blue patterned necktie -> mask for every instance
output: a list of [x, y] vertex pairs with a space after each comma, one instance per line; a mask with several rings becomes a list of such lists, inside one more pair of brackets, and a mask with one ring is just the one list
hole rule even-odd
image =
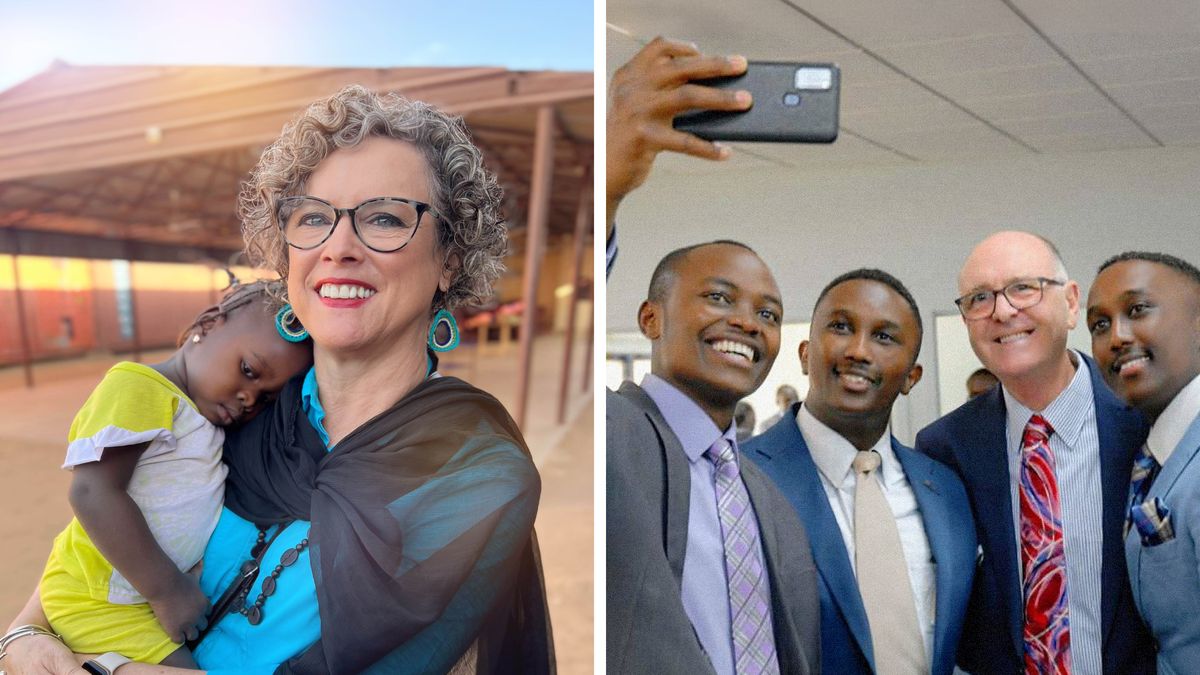
[[1135, 456], [1131, 474], [1130, 502], [1125, 525], [1125, 535], [1133, 527], [1137, 528], [1144, 546], [1154, 546], [1173, 538], [1173, 529], [1167, 508], [1157, 499], [1147, 502], [1148, 493], [1155, 479], [1160, 472], [1161, 466], [1149, 449], [1147, 445], [1143, 445]]
[[[1154, 480], [1157, 476], [1161, 468], [1160, 464], [1149, 450], [1145, 443], [1139, 450], [1135, 457], [1131, 475], [1131, 490], [1130, 509], [1138, 507], [1145, 499]], [[1127, 519], [1126, 530], [1128, 532], [1129, 524]]]
[[766, 571], [763, 563], [756, 520], [745, 485], [741, 479], [733, 447], [723, 436], [713, 444], [705, 454], [715, 465], [715, 490], [723, 541], [728, 593], [730, 602], [734, 660], [737, 675], [775, 674], [779, 672], [774, 641]]

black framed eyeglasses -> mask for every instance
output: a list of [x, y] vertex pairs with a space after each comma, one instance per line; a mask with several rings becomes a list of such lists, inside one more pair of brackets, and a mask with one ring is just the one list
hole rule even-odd
[[1003, 294], [1010, 306], [1018, 310], [1024, 309], [1037, 305], [1043, 298], [1044, 286], [1049, 285], [1064, 286], [1066, 281], [1042, 277], [1035, 277], [1016, 280], [1000, 289], [990, 290], [977, 290], [956, 299], [955, 303], [963, 317], [968, 320], [977, 320], [993, 316], [998, 295]]
[[277, 218], [286, 242], [297, 249], [308, 250], [318, 247], [330, 237], [343, 216], [348, 216], [355, 234], [364, 245], [373, 251], [387, 253], [398, 251], [413, 239], [424, 214], [428, 213], [437, 220], [441, 218], [428, 203], [397, 197], [380, 197], [367, 200], [352, 208], [338, 208], [324, 200], [309, 196], [294, 196], [281, 199], [277, 207]]

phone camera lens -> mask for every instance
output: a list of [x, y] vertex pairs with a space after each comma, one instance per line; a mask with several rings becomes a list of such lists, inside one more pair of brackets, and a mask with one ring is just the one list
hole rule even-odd
[[795, 107], [800, 105], [801, 101], [801, 97], [798, 93], [792, 92], [784, 93], [783, 100], [783, 105], [790, 107]]

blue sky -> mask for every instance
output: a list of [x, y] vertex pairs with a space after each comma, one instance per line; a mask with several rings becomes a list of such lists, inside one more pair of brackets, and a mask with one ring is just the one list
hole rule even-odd
[[44, 69], [56, 58], [77, 65], [288, 65], [311, 66], [443, 66], [486, 65], [520, 69], [593, 70], [593, 6], [591, 0], [444, 0], [439, 2], [404, 0], [200, 0], [189, 2], [137, 0], [0, 0], [0, 92]]

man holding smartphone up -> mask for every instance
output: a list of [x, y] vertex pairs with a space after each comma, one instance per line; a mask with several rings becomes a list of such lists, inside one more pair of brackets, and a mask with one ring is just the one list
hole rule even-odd
[[[783, 496], [757, 468], [740, 457], [732, 421], [736, 402], [762, 384], [778, 351], [782, 305], [772, 273], [753, 251], [738, 242], [720, 241], [675, 250], [660, 261], [638, 313], [639, 328], [652, 342], [652, 371], [639, 386], [629, 382], [607, 397], [607, 661], [610, 672], [701, 673], [817, 673], [820, 645], [816, 574], [803, 527]], [[659, 151], [669, 150], [709, 159], [724, 159], [728, 150], [671, 127], [673, 116], [689, 109], [739, 110], [750, 106], [749, 94], [711, 89], [690, 81], [743, 72], [746, 59], [702, 56], [693, 46], [660, 38], [652, 41], [614, 75], [608, 121], [607, 225], [609, 270], [615, 253], [614, 215], [623, 197], [644, 182]]]

